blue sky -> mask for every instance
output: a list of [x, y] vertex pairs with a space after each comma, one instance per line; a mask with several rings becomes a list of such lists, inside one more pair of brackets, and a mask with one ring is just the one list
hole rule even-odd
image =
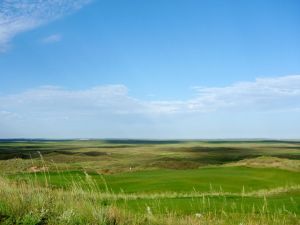
[[243, 1], [229, 0], [183, 0], [51, 0], [40, 1], [18, 0], [2, 0], [0, 4], [0, 137], [89, 138], [300, 138], [300, 2], [296, 0]]

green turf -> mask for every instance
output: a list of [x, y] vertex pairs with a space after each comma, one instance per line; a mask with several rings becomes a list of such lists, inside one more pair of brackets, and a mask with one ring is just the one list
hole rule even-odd
[[286, 193], [282, 195], [267, 197], [250, 197], [228, 196], [219, 196], [184, 198], [165, 198], [149, 199], [127, 200], [126, 202], [122, 200], [118, 201], [119, 205], [127, 208], [134, 212], [144, 213], [149, 206], [154, 214], [163, 214], [169, 212], [174, 212], [178, 214], [185, 214], [206, 213], [210, 212], [217, 213], [222, 213], [222, 209], [229, 213], [238, 213], [253, 212], [257, 214], [262, 210], [284, 214], [285, 213], [300, 214], [300, 192], [295, 192], [291, 193]]
[[[285, 186], [300, 185], [300, 177], [297, 172], [283, 170], [270, 168], [224, 167], [215, 167], [211, 168], [205, 168], [190, 170], [155, 170], [132, 172], [108, 175], [99, 175], [94, 173], [90, 173], [90, 177], [99, 185], [100, 189], [105, 190], [104, 180], [111, 191], [116, 192], [135, 193], [186, 192], [196, 191], [200, 192], [219, 191], [239, 193], [243, 190], [248, 192], [263, 189], [268, 189]], [[58, 187], [66, 187], [70, 185], [74, 182], [80, 182], [84, 184], [86, 180], [85, 173], [78, 171], [64, 171], [60, 172], [54, 172], [46, 173], [40, 172], [35, 174], [31, 173], [21, 174], [10, 176], [19, 180], [25, 179], [36, 180], [42, 184], [45, 184], [47, 179], [49, 184]]]

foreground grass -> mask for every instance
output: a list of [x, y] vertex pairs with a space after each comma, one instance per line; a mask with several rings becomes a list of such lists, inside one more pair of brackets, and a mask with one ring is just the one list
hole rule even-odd
[[255, 192], [242, 194], [226, 193], [203, 193], [201, 197], [196, 193], [192, 193], [184, 195], [169, 194], [151, 195], [144, 195], [128, 194], [124, 193], [116, 194], [110, 192], [99, 191], [97, 185], [88, 174], [84, 179], [89, 188], [83, 187], [79, 183], [75, 183], [67, 189], [41, 186], [31, 179], [31, 182], [13, 181], [2, 178], [0, 180], [0, 224], [99, 224], [113, 225], [122, 224], [155, 224], [159, 225], [168, 224], [172, 225], [187, 224], [195, 225], [200, 224], [291, 224], [298, 224], [299, 220], [299, 202], [300, 198], [298, 186], [293, 189], [283, 188], [268, 192], [262, 190]]
[[143, 225], [205, 225], [238, 225], [299, 224], [300, 208], [300, 143], [293, 141], [223, 142], [196, 142], [166, 141], [162, 142], [140, 141], [71, 141], [51, 142], [44, 141], [40, 142], [0, 142], [0, 224], [60, 225], [64, 224]]

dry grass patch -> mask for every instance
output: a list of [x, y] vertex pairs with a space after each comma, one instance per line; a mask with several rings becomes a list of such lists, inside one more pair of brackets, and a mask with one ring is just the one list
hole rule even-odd
[[223, 166], [244, 166], [248, 167], [265, 168], [276, 168], [293, 171], [300, 171], [300, 160], [294, 160], [282, 158], [267, 156], [260, 156], [260, 157], [248, 159], [240, 160], [241, 161], [226, 164]]

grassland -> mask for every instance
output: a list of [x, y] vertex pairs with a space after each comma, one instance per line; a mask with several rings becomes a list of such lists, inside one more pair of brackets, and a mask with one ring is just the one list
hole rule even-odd
[[102, 140], [30, 141], [8, 141], [0, 141], [0, 224], [7, 224], [192, 224], [300, 224], [300, 142], [294, 141], [160, 141]]

